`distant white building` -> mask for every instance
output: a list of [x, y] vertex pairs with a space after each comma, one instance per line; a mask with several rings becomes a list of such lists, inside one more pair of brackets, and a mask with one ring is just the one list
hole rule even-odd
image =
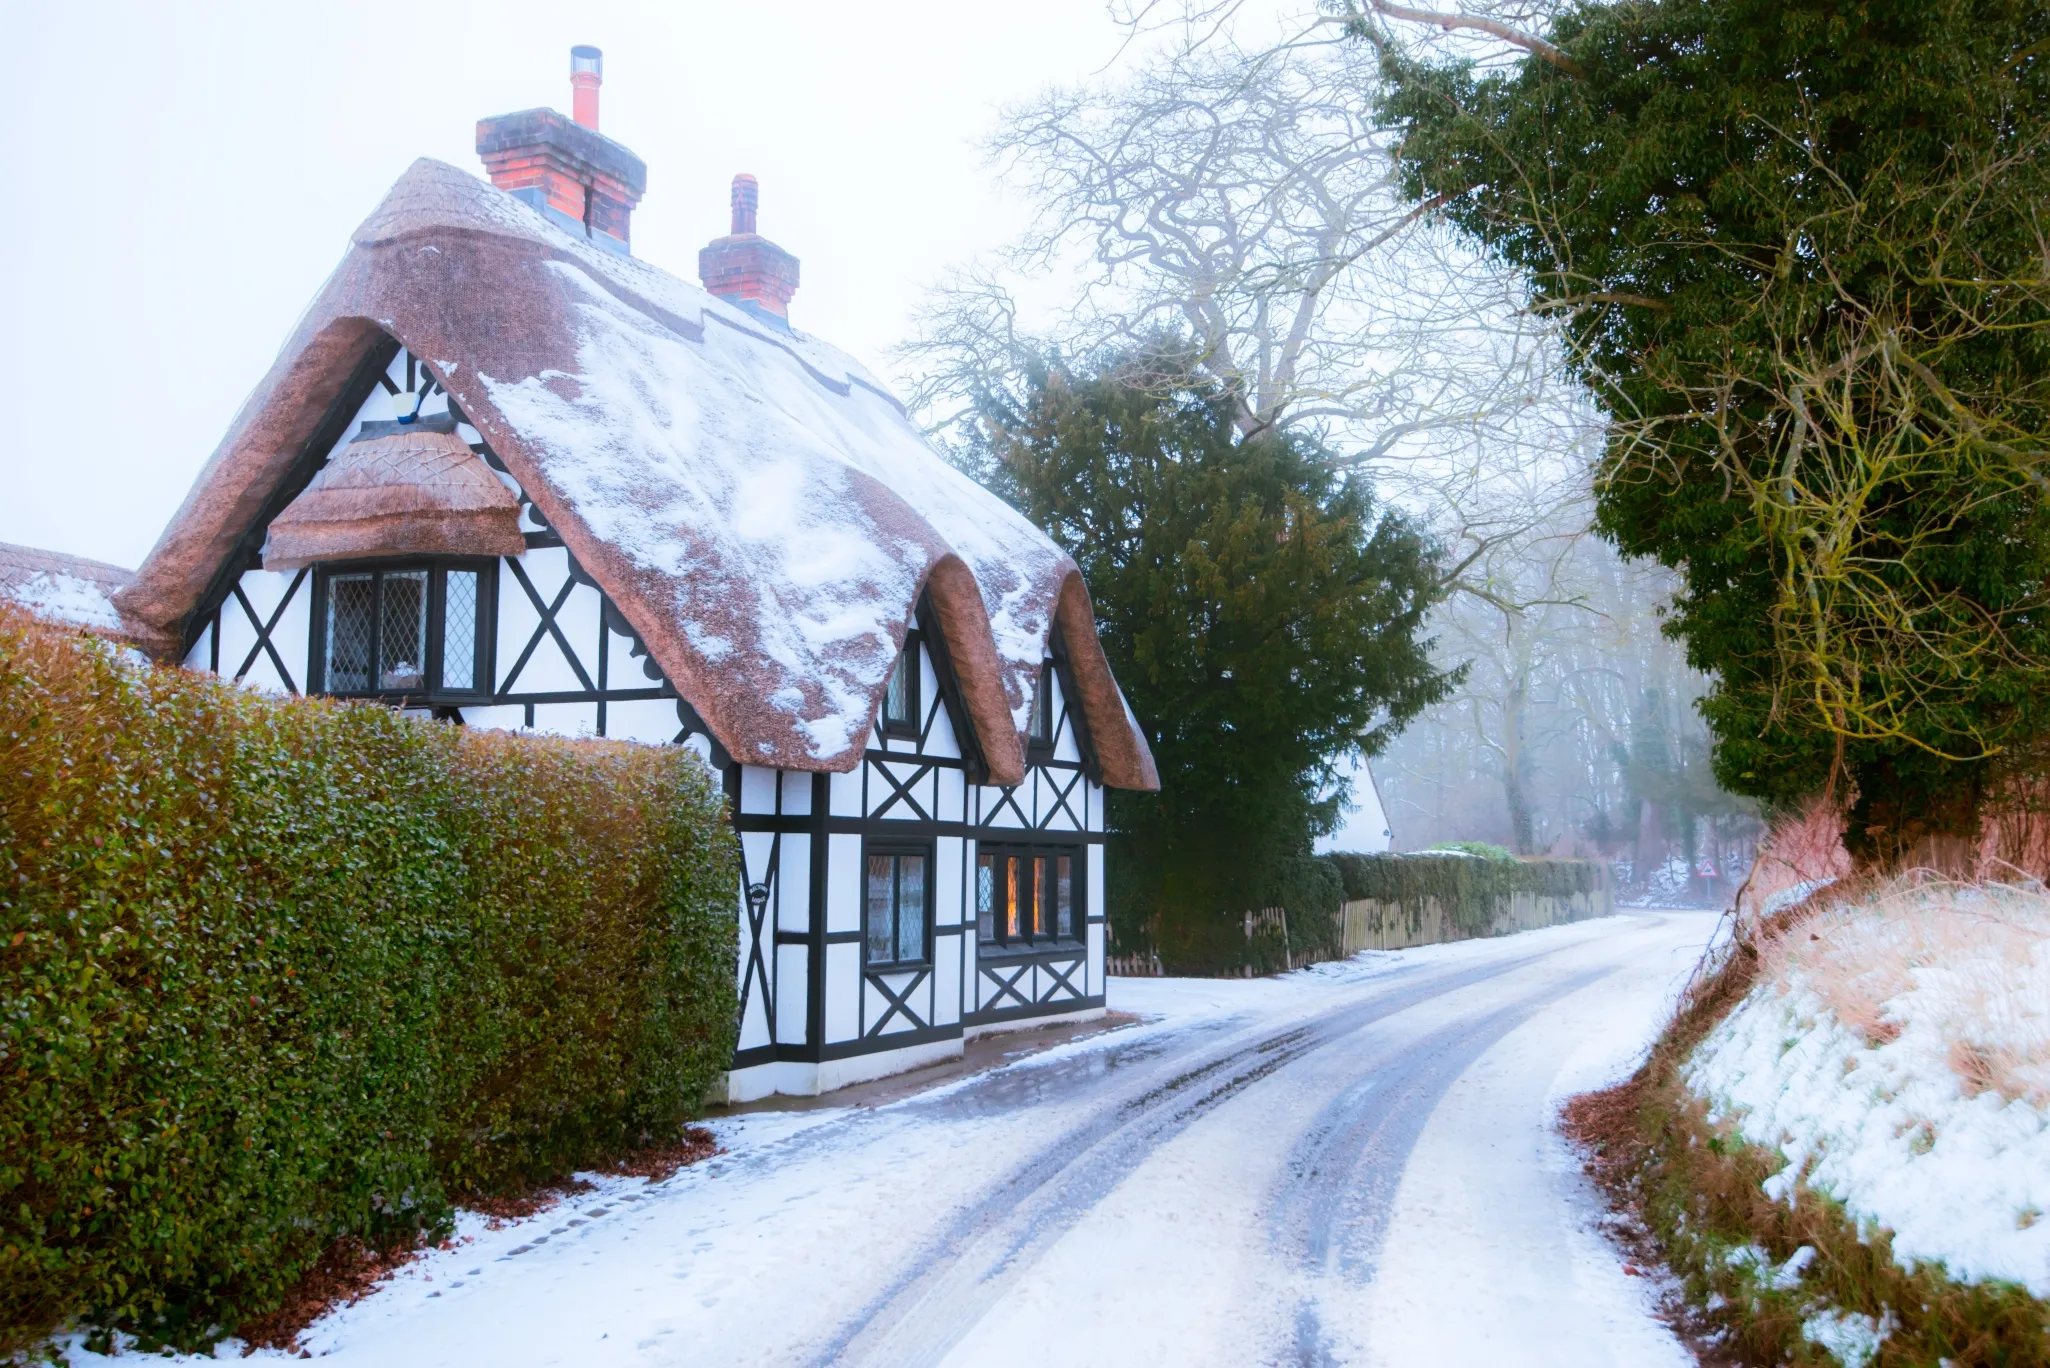
[[1317, 839], [1314, 850], [1319, 854], [1338, 852], [1376, 853], [1392, 849], [1392, 829], [1368, 761], [1363, 758], [1356, 761], [1349, 773], [1352, 789], [1352, 810], [1346, 814], [1339, 829], [1329, 836]]

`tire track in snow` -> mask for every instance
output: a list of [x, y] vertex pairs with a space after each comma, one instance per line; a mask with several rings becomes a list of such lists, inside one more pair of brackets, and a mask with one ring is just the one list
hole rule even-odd
[[1329, 1368], [1341, 1362], [1325, 1335], [1318, 1307], [1320, 1293], [1369, 1283], [1386, 1237], [1395, 1194], [1420, 1133], [1451, 1086], [1494, 1044], [1543, 1009], [1615, 973], [1612, 966], [1583, 972], [1476, 1018], [1467, 1018], [1410, 1043], [1369, 1065], [1370, 1072], [1327, 1104], [1293, 1147], [1271, 1205], [1270, 1229], [1275, 1245], [1310, 1277], [1310, 1287], [1299, 1296], [1290, 1362], [1302, 1368]]
[[[1171, 1056], [1159, 1059], [1160, 1082], [1137, 1081], [1128, 1096], [1110, 1103], [1023, 1163], [905, 1263], [903, 1273], [813, 1355], [814, 1365], [872, 1363], [897, 1368], [936, 1366], [996, 1302], [1006, 1284], [1038, 1258], [1159, 1147], [1221, 1103], [1301, 1057], [1378, 1022], [1454, 991], [1501, 977], [1586, 945], [1574, 943], [1386, 986], [1379, 993], [1246, 1043], [1229, 1045], [1184, 1064]], [[958, 1091], [929, 1105], [983, 1110], [984, 1093], [1015, 1089], [1021, 1075], [1057, 1071], [1057, 1064], [992, 1076], [987, 1083]], [[1098, 1076], [1065, 1080], [1075, 1086], [1102, 1082]], [[1032, 1080], [1024, 1087], [1041, 1090], [1054, 1080]]]

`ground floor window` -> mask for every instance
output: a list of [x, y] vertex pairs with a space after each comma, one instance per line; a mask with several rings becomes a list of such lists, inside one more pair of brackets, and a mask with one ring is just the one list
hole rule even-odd
[[389, 696], [421, 699], [442, 695], [471, 695], [489, 691], [493, 562], [436, 560], [411, 563], [341, 563], [321, 567], [315, 578], [313, 691], [344, 696]]
[[1022, 947], [1078, 940], [1083, 922], [1080, 907], [1083, 849], [1078, 846], [1000, 846], [981, 844], [976, 858], [975, 885], [979, 941], [990, 944]]
[[865, 885], [864, 917], [865, 961], [871, 969], [927, 963], [929, 959], [932, 851], [929, 844], [869, 842], [864, 849]]

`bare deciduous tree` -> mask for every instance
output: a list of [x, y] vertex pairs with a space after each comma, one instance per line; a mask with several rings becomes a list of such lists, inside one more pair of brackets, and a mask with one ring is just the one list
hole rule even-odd
[[[1631, 570], [1587, 534], [1589, 476], [1603, 426], [1561, 366], [1553, 318], [1532, 313], [1512, 277], [1462, 247], [1396, 184], [1387, 134], [1371, 121], [1378, 54], [1354, 32], [1365, 10], [1312, 11], [1275, 41], [1241, 46], [1232, 33], [1241, 4], [1140, 5], [1124, 16], [1135, 31], [1180, 25], [1178, 40], [1125, 76], [1046, 94], [1008, 114], [988, 145], [994, 162], [1037, 211], [1029, 229], [1005, 252], [963, 271], [932, 297], [902, 358], [921, 379], [916, 396], [936, 428], [970, 419], [980, 397], [1007, 393], [1032, 359], [1136, 352], [1174, 339], [1185, 362], [1228, 391], [1242, 436], [1306, 427], [1434, 530], [1448, 549], [1447, 602], [1438, 612], [1443, 661], [1474, 663], [1463, 692], [1413, 725], [1381, 766], [1392, 817], [1405, 843], [1493, 834], [1524, 851], [1627, 843], [1643, 866], [1669, 835], [1617, 756], [1646, 725], [1652, 697], [1677, 753], [1699, 740], [1689, 705], [1701, 685], [1658, 632], [1653, 603], [1669, 587], [1656, 571]], [[1496, 28], [1524, 17], [1505, 8]]]
[[[1038, 210], [1030, 229], [1003, 254], [963, 271], [932, 297], [900, 358], [920, 379], [914, 395], [936, 428], [966, 419], [978, 397], [1009, 385], [1027, 354], [1081, 356], [1177, 341], [1188, 364], [1225, 387], [1245, 438], [1281, 427], [1314, 427], [1344, 462], [1371, 467], [1381, 490], [1429, 520], [1452, 549], [1453, 581], [1482, 553], [1533, 524], [1577, 486], [1569, 452], [1585, 416], [1555, 379], [1549, 324], [1524, 310], [1509, 278], [1454, 242], [1395, 185], [1386, 135], [1370, 122], [1373, 65], [1366, 45], [1328, 40], [1245, 51], [1222, 37], [1151, 60], [1133, 75], [1053, 92], [1008, 113], [989, 145], [994, 162]], [[1522, 475], [1518, 500], [1477, 497], [1475, 492], [1508, 466]], [[1057, 301], [1034, 312], [1023, 302], [1052, 280]]]

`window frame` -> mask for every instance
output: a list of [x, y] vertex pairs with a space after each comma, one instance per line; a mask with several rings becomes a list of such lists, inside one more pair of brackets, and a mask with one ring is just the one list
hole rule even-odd
[[[989, 954], [1063, 951], [1070, 953], [1087, 943], [1087, 882], [1085, 857], [1090, 846], [1084, 842], [1019, 842], [997, 840], [976, 842], [971, 865], [971, 899], [978, 951]], [[1045, 857], [1050, 880], [1043, 892], [1038, 886], [1036, 867], [1032, 876], [1035, 886], [1030, 897], [1035, 920], [1032, 929], [1013, 939], [1008, 931], [1007, 918], [1000, 915], [1004, 899], [997, 897], [991, 910], [992, 935], [984, 936], [982, 926], [981, 873], [985, 856], [997, 860], [1016, 858], [1027, 862]], [[1071, 858], [1070, 885], [1069, 934], [1063, 937], [1058, 930], [1059, 858]], [[1001, 871], [993, 874], [993, 886], [1001, 890], [1006, 876]], [[1044, 933], [1037, 924], [1043, 913], [1051, 925]]]
[[1057, 722], [1053, 709], [1053, 682], [1056, 676], [1055, 662], [1050, 658], [1043, 661], [1039, 671], [1027, 731], [1027, 748], [1029, 757], [1038, 759], [1050, 756], [1055, 749]]
[[[491, 697], [494, 689], [497, 591], [496, 557], [428, 556], [371, 558], [321, 562], [314, 566], [309, 626], [308, 695], [373, 700], [400, 706], [476, 703]], [[330, 650], [327, 622], [331, 579], [368, 573], [380, 579], [372, 617], [369, 650], [374, 672], [382, 626], [382, 575], [422, 571], [428, 574], [427, 624], [428, 660], [423, 688], [416, 692], [379, 689], [331, 690], [327, 679]], [[444, 687], [446, 587], [450, 571], [476, 573], [478, 587], [473, 685], [465, 690]]]
[[[924, 716], [922, 678], [921, 633], [915, 630], [909, 632], [886, 680], [878, 715], [878, 730], [883, 737], [917, 740], [922, 738]], [[900, 670], [906, 671], [906, 697], [908, 717], [893, 717], [890, 708], [891, 684]]]
[[[936, 851], [934, 841], [894, 837], [865, 838], [861, 848], [860, 935], [861, 964], [864, 972], [881, 974], [932, 967], [934, 962], [935, 925]], [[896, 958], [898, 924], [893, 922], [891, 940], [893, 958], [886, 961], [869, 959], [871, 910], [868, 894], [869, 862], [872, 857], [883, 856], [898, 859], [909, 854], [924, 858], [926, 873], [920, 917], [922, 955], [917, 958]], [[893, 910], [901, 912], [901, 866], [893, 866]]]

